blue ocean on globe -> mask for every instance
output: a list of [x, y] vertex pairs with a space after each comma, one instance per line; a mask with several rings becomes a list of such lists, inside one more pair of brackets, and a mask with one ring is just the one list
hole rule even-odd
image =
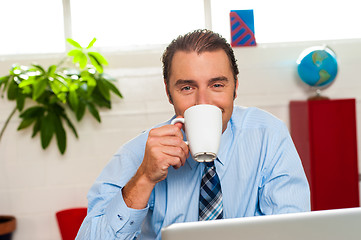
[[317, 46], [315, 47], [307, 48], [301, 53], [297, 61], [298, 67], [298, 74], [302, 81], [312, 87], [320, 88], [321, 87], [327, 87], [334, 81], [338, 71], [338, 65], [336, 55], [331, 49], [326, 46]]

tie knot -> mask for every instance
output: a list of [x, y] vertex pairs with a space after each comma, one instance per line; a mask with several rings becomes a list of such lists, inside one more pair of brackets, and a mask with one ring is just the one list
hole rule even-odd
[[210, 168], [214, 167], [214, 161], [210, 161], [212, 162], [205, 162], [206, 168]]

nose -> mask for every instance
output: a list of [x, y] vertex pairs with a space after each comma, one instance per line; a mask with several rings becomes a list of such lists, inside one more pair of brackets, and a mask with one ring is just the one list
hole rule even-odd
[[199, 104], [211, 104], [211, 98], [210, 93], [206, 90], [208, 89], [198, 89], [196, 98], [196, 102], [197, 106]]

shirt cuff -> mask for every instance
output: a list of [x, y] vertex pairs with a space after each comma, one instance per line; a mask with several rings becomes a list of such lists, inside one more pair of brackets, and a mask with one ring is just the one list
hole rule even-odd
[[108, 221], [111, 227], [113, 228], [114, 232], [120, 231], [129, 233], [134, 232], [140, 231], [141, 226], [149, 208], [148, 204], [146, 208], [140, 210], [136, 209], [129, 208], [125, 203], [122, 194], [121, 189], [114, 197], [110, 202], [108, 206], [105, 210], [105, 214]]

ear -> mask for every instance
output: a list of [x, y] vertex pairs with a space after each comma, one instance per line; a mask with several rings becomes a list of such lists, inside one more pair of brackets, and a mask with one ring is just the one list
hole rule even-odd
[[234, 97], [234, 101], [236, 99], [238, 95], [237, 95], [239, 83], [238, 81], [238, 77], [235, 82], [235, 86]]
[[165, 79], [164, 80], [165, 89], [168, 99], [169, 103], [173, 105], [172, 99], [170, 94], [168, 90], [169, 89]]

